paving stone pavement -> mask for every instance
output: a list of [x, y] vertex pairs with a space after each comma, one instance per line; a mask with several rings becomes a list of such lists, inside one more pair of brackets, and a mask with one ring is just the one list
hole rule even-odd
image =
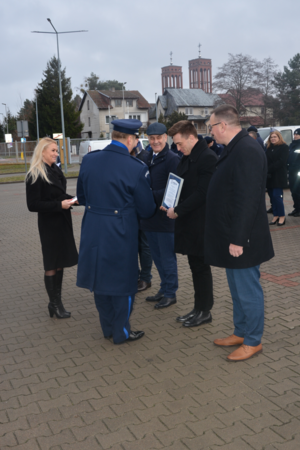
[[[191, 309], [193, 303], [191, 274], [185, 257], [178, 256], [179, 278], [178, 303], [165, 310], [157, 311], [145, 301], [146, 294], [158, 292], [158, 274], [154, 268], [152, 289], [137, 295], [131, 321], [133, 328], [145, 330], [145, 337], [137, 342], [114, 346], [112, 342], [103, 338], [91, 292], [75, 287], [76, 267], [66, 270], [63, 288], [64, 305], [73, 312], [70, 320], [50, 319], [47, 313], [47, 298], [43, 283], [43, 270], [36, 214], [27, 212], [24, 184], [0, 185], [1, 210], [0, 229], [1, 267], [0, 290], [1, 295], [0, 338], [0, 450], [148, 450], [161, 449], [184, 450], [202, 449], [219, 450], [299, 450], [300, 446], [300, 310], [299, 301], [300, 283], [300, 218], [287, 218], [286, 227], [271, 227], [276, 257], [262, 266], [262, 284], [265, 295], [265, 331], [263, 339], [263, 353], [245, 362], [228, 363], [226, 357], [231, 350], [215, 347], [212, 340], [232, 333], [232, 306], [224, 269], [213, 269], [215, 304], [213, 310], [213, 323], [187, 330], [175, 321], [176, 316]], [[72, 212], [75, 237], [78, 245], [83, 208], [78, 206]], [[284, 198], [287, 212], [292, 211], [292, 203], [288, 190]], [[69, 194], [75, 194], [76, 180], [68, 180]]]

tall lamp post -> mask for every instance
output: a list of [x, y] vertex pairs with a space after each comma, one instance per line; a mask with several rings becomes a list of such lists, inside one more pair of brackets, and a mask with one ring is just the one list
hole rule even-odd
[[47, 18], [47, 20], [51, 25], [54, 30], [54, 32], [48, 32], [34, 31], [31, 33], [52, 34], [56, 34], [57, 42], [58, 67], [59, 77], [60, 100], [61, 114], [62, 129], [63, 139], [63, 143], [64, 165], [64, 169], [66, 175], [67, 173], [67, 160], [66, 155], [65, 134], [64, 118], [63, 105], [62, 87], [61, 80], [61, 66], [59, 54], [59, 45], [58, 34], [76, 33], [83, 32], [87, 32], [87, 30], [68, 31], [66, 32], [58, 32], [55, 28], [50, 18]]
[[157, 111], [158, 113], [157, 108], [157, 93], [155, 93], [155, 106], [156, 110], [155, 108], [156, 114], [156, 122], [158, 122]]
[[6, 104], [4, 103], [1, 104], [5, 106], [5, 110], [6, 120], [7, 133], [8, 135], [8, 122], [7, 111]]
[[127, 82], [124, 82], [122, 87], [123, 95], [123, 110], [124, 120], [125, 118], [125, 105], [124, 98], [125, 84], [127, 84]]

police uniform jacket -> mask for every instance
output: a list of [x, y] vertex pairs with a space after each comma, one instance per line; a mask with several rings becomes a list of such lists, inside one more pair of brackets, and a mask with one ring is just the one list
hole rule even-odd
[[275, 188], [279, 188], [284, 189], [288, 187], [287, 180], [287, 165], [289, 154], [289, 148], [287, 144], [275, 145], [271, 144], [267, 149], [266, 152], [268, 167], [267, 183], [266, 185], [268, 189]]
[[117, 145], [113, 142], [102, 151], [95, 151], [88, 154], [83, 158], [77, 185], [77, 195], [80, 205], [85, 205], [85, 211], [82, 223], [77, 279], [77, 286], [88, 289], [100, 295], [122, 296], [134, 294], [137, 290], [138, 258], [138, 240], [139, 218], [148, 218], [154, 214], [156, 207], [153, 197], [148, 176], [148, 169], [146, 165], [130, 155], [126, 147], [121, 144]]
[[[290, 173], [298, 172], [300, 171], [300, 140], [293, 140], [289, 147], [288, 167], [288, 169]], [[299, 153], [295, 152], [298, 149]]]
[[176, 174], [177, 168], [180, 161], [180, 158], [170, 150], [168, 144], [166, 144], [165, 148], [153, 158], [153, 150], [149, 151], [148, 157], [145, 161], [149, 168], [152, 189], [157, 208], [155, 215], [151, 218], [147, 220], [141, 220], [140, 227], [143, 231], [158, 232], [174, 232], [174, 220], [168, 218], [165, 213], [158, 208], [161, 206], [168, 178], [170, 172]]
[[188, 255], [204, 256], [204, 237], [205, 211], [207, 190], [211, 177], [214, 172], [217, 159], [215, 152], [208, 147], [205, 139], [197, 142], [189, 155], [183, 156], [177, 168], [177, 175], [184, 179], [183, 185], [178, 205], [175, 207], [175, 211], [179, 216], [174, 220], [175, 224], [175, 252]]
[[72, 197], [66, 193], [66, 180], [61, 170], [53, 163], [51, 167], [45, 164], [48, 177], [51, 183], [48, 183], [39, 176], [33, 185], [31, 177], [26, 180], [26, 192], [27, 204], [29, 211], [38, 213], [38, 227], [42, 248], [44, 266], [44, 270], [53, 270], [59, 268], [70, 267], [76, 265], [78, 260], [78, 255], [74, 239], [71, 214], [70, 209], [62, 209], [61, 202]]
[[[205, 233], [205, 257], [206, 263], [214, 266], [234, 269], [251, 268], [271, 259], [274, 255], [266, 211], [265, 198], [265, 188], [267, 173], [267, 163], [266, 156], [261, 147], [245, 130], [241, 130], [224, 149], [220, 158], [217, 163], [216, 168], [209, 185], [207, 196]], [[238, 257], [230, 256], [229, 249], [230, 243], [243, 247], [243, 254]]]

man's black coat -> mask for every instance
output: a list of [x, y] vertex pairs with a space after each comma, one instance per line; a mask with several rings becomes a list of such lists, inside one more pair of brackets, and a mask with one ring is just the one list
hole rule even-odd
[[268, 167], [267, 184], [267, 188], [279, 188], [284, 189], [288, 187], [287, 180], [287, 165], [289, 154], [289, 148], [287, 144], [277, 145], [270, 144], [272, 145], [268, 148], [267, 148], [266, 152]]
[[175, 221], [175, 252], [188, 255], [195, 255], [200, 256], [204, 254], [204, 234], [206, 198], [208, 186], [212, 175], [215, 170], [215, 166], [217, 161], [217, 157], [214, 151], [209, 149], [205, 140], [202, 140], [197, 142], [189, 155], [182, 158], [177, 168], [177, 175], [184, 179], [183, 185], [178, 205], [175, 210], [179, 217]]
[[[274, 255], [266, 211], [265, 198], [265, 191], [267, 172], [267, 163], [266, 156], [261, 147], [245, 130], [241, 130], [224, 149], [220, 158], [217, 163], [216, 170], [212, 177], [208, 188], [206, 212], [205, 237], [205, 262], [214, 266], [235, 269], [240, 269], [253, 267], [271, 259]], [[231, 256], [229, 252], [230, 243], [243, 247], [243, 254], [238, 257]]]
[[31, 184], [31, 177], [27, 178], [26, 189], [27, 204], [29, 211], [38, 213], [38, 226], [42, 248], [43, 257], [45, 270], [50, 270], [77, 265], [78, 255], [75, 243], [73, 232], [71, 213], [70, 209], [62, 209], [61, 202], [72, 197], [66, 193], [66, 180], [61, 170], [53, 163], [51, 167], [46, 164], [47, 175], [51, 183], [48, 183], [39, 176], [34, 184]]
[[144, 231], [155, 232], [174, 232], [174, 220], [168, 218], [165, 213], [159, 209], [162, 203], [163, 198], [169, 175], [169, 173], [177, 174], [177, 167], [180, 161], [179, 157], [170, 150], [168, 144], [166, 144], [165, 148], [153, 158], [153, 150], [150, 151], [147, 158], [140, 159], [147, 164], [149, 168], [151, 182], [151, 186], [154, 198], [157, 208], [155, 215], [149, 219], [140, 221], [140, 229]]

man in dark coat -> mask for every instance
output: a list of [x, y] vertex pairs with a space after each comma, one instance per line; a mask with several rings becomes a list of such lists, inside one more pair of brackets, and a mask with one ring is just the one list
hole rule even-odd
[[260, 275], [259, 268], [260, 264], [272, 258], [274, 254], [265, 206], [265, 191], [267, 172], [267, 162], [265, 153], [260, 146], [246, 131], [241, 129], [239, 118], [236, 109], [229, 105], [222, 105], [214, 110], [210, 118], [210, 132], [217, 142], [226, 145], [217, 165], [208, 188], [205, 231], [205, 258], [207, 263], [214, 266], [226, 268], [226, 272], [233, 303], [234, 334], [223, 339], [216, 339], [214, 343], [221, 346], [242, 345], [227, 357], [230, 361], [236, 361], [244, 360], [262, 351], [261, 338], [263, 333], [264, 319], [264, 295], [259, 281]]
[[213, 304], [213, 291], [212, 276], [210, 266], [204, 262], [204, 232], [206, 199], [207, 189], [216, 164], [217, 158], [214, 152], [209, 149], [205, 139], [198, 140], [197, 132], [192, 123], [186, 120], [178, 122], [170, 128], [169, 134], [183, 155], [177, 170], [177, 175], [184, 179], [183, 185], [178, 205], [174, 208], [166, 209], [168, 218], [175, 219], [175, 252], [187, 255], [192, 274], [195, 294], [194, 299], [194, 307], [192, 311], [175, 319], [186, 327], [198, 326], [212, 321], [211, 311]]
[[129, 321], [137, 286], [138, 260], [138, 240], [139, 218], [149, 218], [155, 213], [156, 207], [150, 186], [147, 166], [128, 153], [136, 146], [136, 136], [142, 123], [137, 120], [125, 120], [113, 120], [114, 129], [112, 136], [112, 143], [101, 151], [94, 151], [86, 155], [82, 162], [77, 187], [78, 204], [85, 205], [85, 212], [82, 223], [77, 280], [77, 286], [93, 291], [103, 333], [106, 338], [113, 337], [114, 344], [140, 339], [145, 333], [141, 331], [131, 331]]
[[300, 217], [300, 176], [298, 175], [300, 171], [300, 127], [294, 131], [294, 139], [289, 147], [288, 169], [289, 171], [289, 186], [294, 203], [294, 210], [288, 214], [289, 216]]
[[264, 151], [266, 150], [266, 148], [264, 144], [264, 142], [261, 137], [259, 133], [257, 128], [255, 126], [251, 126], [247, 129], [248, 133], [252, 131], [256, 133], [256, 139], [259, 144], [260, 144]]
[[176, 173], [177, 167], [180, 161], [179, 157], [170, 150], [167, 141], [166, 126], [160, 123], [153, 123], [148, 127], [147, 132], [151, 149], [148, 155], [147, 164], [149, 168], [152, 189], [156, 204], [158, 207], [156, 214], [151, 218], [147, 220], [141, 220], [140, 226], [141, 230], [145, 232], [149, 245], [152, 257], [160, 276], [161, 280], [160, 290], [156, 295], [147, 297], [145, 301], [156, 302], [155, 309], [168, 307], [176, 302], [176, 292], [178, 288], [178, 280], [176, 256], [174, 250], [174, 221], [167, 217], [165, 213], [159, 209], [162, 203], [163, 198], [168, 179], [169, 173]]

